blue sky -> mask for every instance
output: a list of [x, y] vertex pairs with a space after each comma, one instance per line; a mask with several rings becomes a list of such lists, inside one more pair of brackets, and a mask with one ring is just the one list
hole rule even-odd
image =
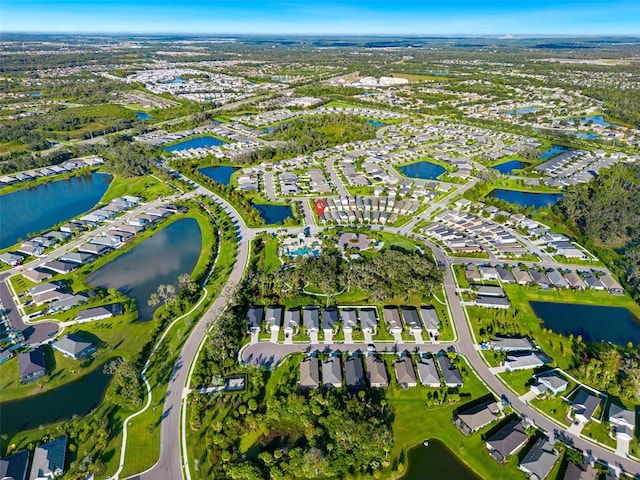
[[426, 35], [461, 34], [640, 34], [640, 0], [346, 0], [342, 1], [288, 0], [0, 0], [0, 30], [7, 32], [27, 31], [56, 32], [197, 33], [220, 34], [408, 34]]

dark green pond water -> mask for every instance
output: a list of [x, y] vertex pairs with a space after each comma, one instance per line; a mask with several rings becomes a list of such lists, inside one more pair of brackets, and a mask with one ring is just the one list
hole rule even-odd
[[[439, 440], [428, 440], [429, 446], [419, 445], [409, 450], [407, 458], [408, 460], [408, 470], [401, 480], [483, 480], [470, 469], [450, 450]], [[486, 461], [493, 461], [488, 456]]]
[[[50, 424], [68, 420], [75, 415], [84, 415], [99, 405], [112, 377], [104, 374], [102, 365], [84, 377], [44, 393], [27, 397], [22, 399], [0, 403], [0, 423], [3, 434], [12, 434]], [[16, 358], [9, 361], [17, 361]]]
[[619, 307], [530, 301], [530, 303], [537, 317], [543, 320], [545, 327], [565, 336], [572, 334], [576, 337], [580, 334], [585, 342], [611, 342], [625, 347], [630, 340], [635, 345], [640, 344], [640, 326], [631, 311], [626, 308]]

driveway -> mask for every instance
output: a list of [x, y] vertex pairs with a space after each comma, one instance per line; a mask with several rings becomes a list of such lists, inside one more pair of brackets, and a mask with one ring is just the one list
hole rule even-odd
[[273, 330], [275, 331], [271, 331], [271, 336], [270, 341], [273, 343], [278, 343], [278, 340], [279, 330]]
[[333, 332], [329, 330], [324, 330], [324, 344], [332, 344], [333, 342]]
[[344, 343], [347, 344], [353, 344], [352, 331], [350, 330], [343, 330], [344, 334]]
[[424, 341], [422, 337], [422, 332], [418, 331], [412, 331], [415, 341], [416, 344], [424, 344]]
[[616, 447], [616, 454], [621, 456], [625, 456], [628, 454], [630, 442], [628, 439], [624, 439], [617, 436], [616, 439], [617, 442]]
[[579, 436], [582, 430], [586, 424], [581, 422], [578, 422], [574, 421], [571, 425], [566, 431], [574, 435]]
[[312, 344], [318, 344], [318, 331], [311, 331], [309, 332], [310, 342]]
[[394, 339], [396, 344], [404, 344], [404, 341], [402, 337], [402, 333], [400, 332], [394, 332], [393, 335]]

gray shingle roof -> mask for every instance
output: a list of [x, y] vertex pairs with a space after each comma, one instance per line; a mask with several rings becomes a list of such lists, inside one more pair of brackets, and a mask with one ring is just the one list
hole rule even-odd
[[557, 454], [553, 449], [552, 445], [545, 439], [538, 439], [520, 463], [520, 467], [524, 470], [535, 475], [540, 479], [545, 479], [553, 467], [558, 458]]
[[524, 444], [528, 437], [520, 421], [515, 419], [505, 425], [488, 439], [487, 443], [489, 447], [499, 453], [502, 458], [503, 459], [512, 454], [517, 449]]
[[33, 460], [30, 475], [30, 479], [34, 479], [45, 476], [48, 474], [60, 475], [64, 470], [65, 458], [66, 454], [67, 436], [62, 436], [48, 443], [41, 445], [34, 450]]

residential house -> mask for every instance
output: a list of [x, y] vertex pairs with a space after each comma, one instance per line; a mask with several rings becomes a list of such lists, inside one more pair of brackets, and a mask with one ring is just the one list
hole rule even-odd
[[338, 320], [338, 313], [337, 309], [333, 308], [328, 308], [323, 311], [322, 316], [322, 327], [324, 332], [332, 334]]
[[278, 306], [269, 306], [266, 310], [265, 320], [267, 325], [270, 332], [274, 332], [279, 331], [282, 319], [282, 307]]
[[417, 386], [417, 381], [415, 372], [413, 367], [413, 363], [410, 356], [406, 356], [399, 359], [394, 363], [394, 367], [396, 379], [398, 383], [405, 388], [409, 387], [413, 387]]
[[316, 332], [319, 330], [319, 309], [316, 307], [306, 307], [302, 310], [303, 318], [303, 325], [307, 332], [307, 333]]
[[583, 291], [586, 289], [586, 285], [582, 279], [577, 272], [572, 272], [565, 273], [565, 279], [571, 288], [577, 290]]
[[519, 469], [530, 475], [530, 478], [534, 480], [545, 480], [558, 459], [558, 455], [546, 438], [539, 438], [534, 444], [519, 464]]
[[415, 307], [402, 307], [402, 316], [404, 320], [404, 324], [408, 327], [407, 328], [413, 332], [422, 332], [422, 324], [419, 317], [418, 312]]
[[87, 243], [78, 247], [78, 251], [81, 252], [99, 256], [104, 254], [111, 250], [111, 248], [105, 245], [100, 245], [91, 243]]
[[384, 362], [380, 359], [373, 355], [369, 355], [365, 361], [367, 373], [367, 379], [371, 387], [378, 388], [388, 387], [389, 382], [387, 373]]
[[453, 422], [464, 435], [469, 435], [497, 419], [500, 412], [498, 406], [494, 400], [489, 399], [462, 412], [458, 412], [453, 418]]
[[433, 358], [423, 358], [416, 364], [418, 372], [418, 376], [422, 385], [430, 387], [437, 388], [441, 386], [440, 378]]
[[602, 283], [610, 294], [617, 295], [624, 295], [625, 291], [615, 279], [611, 275], [607, 273], [600, 277], [601, 284]]
[[284, 315], [284, 319], [283, 328], [285, 335], [285, 339], [289, 339], [295, 335], [300, 324], [300, 310], [295, 309], [293, 310], [285, 310]]
[[357, 314], [355, 309], [351, 308], [340, 309], [340, 314], [342, 321], [343, 330], [347, 331], [351, 331], [355, 327], [357, 326]]
[[76, 320], [79, 323], [84, 323], [90, 321], [102, 320], [113, 316], [122, 314], [122, 305], [118, 303], [108, 305], [92, 308], [79, 311]]
[[42, 349], [39, 347], [35, 349], [18, 355], [19, 371], [20, 379], [21, 383], [29, 383], [37, 380], [43, 377], [46, 373], [46, 367], [44, 353]]
[[544, 361], [534, 352], [529, 352], [525, 353], [519, 354], [514, 354], [508, 355], [504, 363], [505, 369], [507, 371], [514, 371], [528, 369], [532, 369], [540, 367], [544, 365]]
[[60, 284], [49, 282], [40, 284], [30, 288], [29, 292], [33, 298], [41, 295], [45, 293], [56, 291], [60, 288]]
[[82, 294], [70, 295], [72, 294], [65, 294], [57, 300], [49, 304], [48, 313], [54, 313], [60, 311], [67, 311], [75, 306], [87, 301], [88, 297]]
[[23, 262], [24, 258], [24, 257], [15, 253], [7, 252], [0, 254], [0, 261], [10, 266], [15, 266], [19, 265]]
[[313, 357], [308, 357], [300, 362], [300, 379], [299, 384], [300, 388], [315, 389], [319, 387], [320, 383], [319, 362], [317, 358]]
[[470, 263], [466, 265], [465, 271], [465, 275], [466, 279], [470, 282], [474, 282], [482, 280], [482, 276], [478, 268], [475, 264]]
[[50, 261], [45, 263], [42, 267], [43, 268], [50, 271], [61, 274], [66, 274], [71, 272], [77, 269], [78, 265], [73, 263], [65, 262], [55, 260], [57, 261]]
[[529, 271], [534, 283], [535, 283], [540, 287], [544, 289], [548, 289], [551, 287], [551, 283], [545, 273], [535, 269]]
[[497, 271], [494, 267], [488, 266], [481, 266], [479, 270], [480, 271], [481, 279], [483, 280], [496, 281], [499, 279], [499, 275]]
[[360, 311], [360, 319], [362, 331], [366, 333], [370, 333], [373, 335], [375, 335], [377, 331], [377, 317], [375, 308], [361, 308]]
[[547, 276], [552, 285], [556, 288], [569, 288], [569, 282], [562, 275], [558, 270], [551, 269], [547, 272]]
[[29, 451], [25, 449], [26, 450], [21, 450], [9, 456], [0, 459], [0, 479], [5, 480], [26, 480], [26, 476], [28, 471], [29, 455]]
[[250, 307], [247, 313], [247, 318], [248, 332], [251, 333], [260, 331], [263, 319], [264, 311], [262, 306], [253, 306], [255, 307]]
[[499, 277], [499, 278], [502, 283], [509, 284], [515, 283], [515, 281], [516, 281], [514, 276], [510, 270], [502, 266], [499, 265], [495, 267]]
[[500, 337], [498, 336], [491, 340], [490, 347], [496, 351], [533, 351], [536, 347], [532, 340], [526, 337], [516, 336], [518, 337]]
[[393, 306], [385, 306], [383, 309], [383, 318], [388, 329], [392, 333], [400, 333], [402, 330], [402, 326], [400, 316], [397, 307]]
[[591, 464], [586, 463], [576, 464], [570, 461], [567, 466], [563, 480], [596, 480], [598, 477], [598, 472], [596, 468]]
[[463, 381], [460, 373], [458, 369], [453, 365], [451, 363], [447, 355], [444, 351], [439, 351], [437, 357], [438, 365], [442, 374], [444, 380], [445, 386], [450, 387], [463, 387]]
[[323, 384], [325, 388], [341, 388], [343, 380], [340, 357], [338, 356], [332, 356], [326, 361], [322, 363], [322, 372]]
[[422, 306], [420, 309], [420, 314], [425, 329], [431, 338], [435, 340], [438, 336], [441, 322], [436, 309], [432, 307]]
[[583, 423], [586, 423], [590, 421], [594, 413], [602, 401], [600, 397], [597, 396], [582, 387], [574, 398], [570, 406], [570, 410], [574, 412], [575, 421], [576, 420]]
[[480, 296], [499, 297], [505, 297], [506, 294], [502, 287], [489, 285], [473, 285], [471, 286]]
[[53, 275], [52, 273], [46, 272], [36, 268], [37, 269], [32, 269], [26, 270], [22, 272], [22, 276], [27, 279], [35, 283], [41, 283], [42, 281], [49, 280]]
[[66, 356], [77, 360], [91, 357], [96, 351], [96, 347], [90, 342], [74, 334], [67, 334], [54, 342], [52, 345], [53, 349], [57, 350]]
[[606, 288], [594, 274], [590, 272], [586, 272], [585, 274], [584, 272], [584, 281], [586, 284], [588, 288], [596, 290], [603, 290]]
[[486, 445], [489, 450], [492, 457], [501, 463], [508, 457], [515, 453], [525, 444], [528, 439], [521, 421], [517, 419], [513, 419], [506, 424], [486, 440]]
[[478, 295], [474, 300], [474, 305], [486, 308], [491, 308], [506, 309], [510, 308], [510, 303], [507, 297], [496, 297], [492, 296]]
[[67, 261], [72, 263], [83, 264], [91, 262], [95, 259], [95, 256], [91, 254], [82, 252], [69, 252], [64, 254], [59, 257], [61, 261]]
[[528, 272], [518, 267], [514, 267], [516, 268], [513, 268], [512, 273], [516, 281], [519, 285], [527, 285], [531, 283], [532, 279]]
[[345, 375], [347, 388], [351, 391], [357, 391], [363, 389], [366, 385], [362, 359], [358, 356], [350, 356], [345, 362]]
[[546, 373], [535, 376], [536, 382], [531, 385], [530, 390], [537, 395], [544, 395], [549, 393], [555, 395], [564, 392], [568, 388], [569, 382], [556, 373], [554, 372], [546, 372]]
[[609, 421], [613, 429], [616, 434], [616, 438], [621, 438], [630, 441], [634, 438], [634, 434], [636, 422], [636, 416], [635, 411], [625, 409], [619, 405], [611, 403], [609, 410]]
[[34, 448], [33, 459], [29, 479], [30, 480], [48, 479], [60, 476], [64, 473], [65, 462], [67, 442], [67, 437], [63, 436]]

